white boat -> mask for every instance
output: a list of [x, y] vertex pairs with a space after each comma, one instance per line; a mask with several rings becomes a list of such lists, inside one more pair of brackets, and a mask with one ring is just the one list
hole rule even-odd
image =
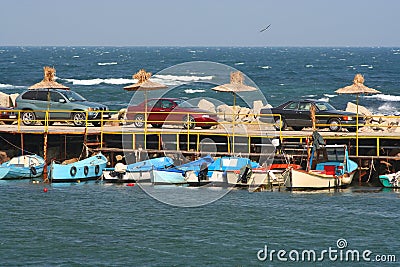
[[314, 146], [311, 151], [306, 170], [290, 168], [283, 174], [285, 181], [285, 185], [287, 189], [321, 189], [345, 187], [351, 184], [354, 175], [358, 167], [358, 165], [353, 161], [349, 159], [347, 147], [346, 145], [322, 145], [318, 150]]
[[127, 165], [121, 163], [117, 163], [114, 168], [105, 168], [103, 171], [103, 177], [102, 179], [106, 182], [120, 183], [151, 182], [151, 171], [155, 169], [162, 169], [167, 168], [173, 166], [173, 160], [168, 157], [159, 157], [161, 158], [156, 158], [142, 161]]

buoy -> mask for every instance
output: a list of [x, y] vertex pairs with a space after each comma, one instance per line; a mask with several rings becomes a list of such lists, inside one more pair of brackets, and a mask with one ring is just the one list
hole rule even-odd
[[132, 187], [136, 185], [133, 183], [129, 183], [125, 185], [128, 186], [132, 186]]
[[43, 193], [44, 191], [45, 193], [49, 191], [48, 190], [46, 187], [43, 189]]

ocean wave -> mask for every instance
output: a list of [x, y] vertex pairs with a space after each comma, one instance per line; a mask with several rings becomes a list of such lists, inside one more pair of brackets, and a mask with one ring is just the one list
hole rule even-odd
[[121, 85], [127, 84], [131, 84], [135, 82], [136, 81], [132, 79], [120, 78], [110, 78], [106, 79], [97, 78], [93, 79], [87, 79], [83, 80], [75, 79], [60, 79], [62, 80], [73, 84], [74, 85], [82, 85], [89, 86], [102, 84]]
[[22, 88], [26, 88], [26, 86], [17, 86], [9, 84], [4, 84], [0, 83], [0, 89], [11, 89]]
[[189, 76], [184, 76], [166, 75], [161, 75], [157, 74], [152, 77], [157, 78], [161, 80], [173, 81], [184, 82], [200, 81], [207, 80], [212, 80], [213, 76], [193, 76], [195, 75]]
[[273, 67], [269, 66], [259, 66], [263, 69], [271, 69]]
[[308, 64], [304, 66], [307, 68], [311, 68], [315, 67], [311, 64]]
[[188, 94], [199, 93], [205, 92], [205, 90], [201, 89], [185, 89], [184, 92]]
[[397, 102], [400, 101], [400, 96], [393, 95], [377, 94], [376, 95], [364, 96], [364, 98], [371, 99], [375, 99], [383, 101]]
[[115, 62], [103, 62], [105, 63], [99, 62], [101, 63], [97, 63], [97, 65], [102, 66], [115, 65], [119, 63]]
[[238, 63], [234, 63], [234, 65], [244, 65], [246, 63], [242, 62], [236, 62]]
[[318, 99], [319, 101], [328, 102], [329, 102], [330, 99], [327, 97], [323, 98], [325, 97]]
[[335, 97], [338, 95], [328, 94], [324, 94], [324, 96], [330, 98]]

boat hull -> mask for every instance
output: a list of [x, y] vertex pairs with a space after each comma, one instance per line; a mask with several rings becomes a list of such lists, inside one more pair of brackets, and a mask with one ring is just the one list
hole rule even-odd
[[151, 183], [155, 184], [155, 185], [176, 184], [186, 184], [186, 181], [183, 173], [179, 171], [165, 170], [152, 170], [151, 173]]
[[345, 187], [351, 184], [353, 177], [355, 172], [345, 175], [337, 177], [333, 175], [328, 175], [320, 173], [316, 171], [311, 171], [309, 172], [302, 170], [289, 169], [283, 174], [285, 179], [285, 184], [286, 188], [291, 189], [321, 189], [338, 188]]
[[40, 177], [42, 175], [44, 166], [44, 159], [39, 156], [35, 155], [25, 155], [23, 156], [15, 157], [11, 159], [11, 160], [0, 165], [0, 179], [5, 180], [28, 179]]
[[379, 179], [383, 186], [387, 188], [400, 188], [400, 172], [397, 172], [397, 173], [382, 175], [379, 176]]
[[107, 160], [100, 152], [99, 154], [77, 162], [69, 164], [64, 165], [53, 162], [50, 167], [49, 174], [49, 178], [50, 182], [73, 182], [95, 180], [99, 178], [102, 174], [103, 170], [106, 166]]
[[102, 180], [106, 182], [115, 183], [143, 183], [150, 182], [151, 180], [151, 172], [149, 171], [139, 172], [129, 172], [127, 171], [123, 173], [119, 174], [115, 173], [114, 168], [107, 168], [103, 170], [103, 175]]

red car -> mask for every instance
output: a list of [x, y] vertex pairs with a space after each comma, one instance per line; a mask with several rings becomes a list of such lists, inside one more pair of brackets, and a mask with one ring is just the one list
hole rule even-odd
[[[218, 118], [216, 114], [193, 106], [184, 100], [177, 98], [161, 98], [157, 99], [150, 99], [147, 101], [148, 123], [156, 128], [160, 128], [164, 124], [180, 124], [187, 129], [192, 129], [197, 126], [207, 130], [218, 123]], [[133, 121], [134, 125], [139, 128], [143, 128], [145, 124], [145, 114], [146, 110], [144, 101], [142, 103], [136, 106], [129, 106], [127, 110], [127, 118], [129, 121]]]
[[15, 113], [11, 111], [14, 109], [0, 106], [0, 121], [2, 121], [6, 124], [12, 124], [15, 120], [16, 122], [17, 117]]

